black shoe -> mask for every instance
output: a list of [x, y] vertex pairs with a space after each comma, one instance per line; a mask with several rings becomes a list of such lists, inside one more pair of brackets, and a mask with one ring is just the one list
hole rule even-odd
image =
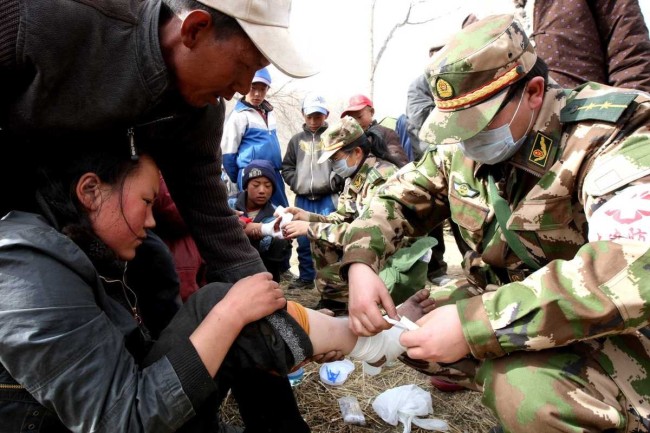
[[504, 433], [504, 432], [503, 428], [499, 425], [498, 425], [491, 428], [488, 433]]
[[347, 303], [328, 299], [322, 298], [312, 309], [317, 311], [321, 309], [327, 309], [333, 312], [335, 316], [342, 316], [347, 315], [348, 311], [347, 307]]
[[299, 278], [297, 278], [288, 284], [287, 289], [306, 289], [304, 290], [313, 289], [314, 285], [313, 281], [310, 281]]

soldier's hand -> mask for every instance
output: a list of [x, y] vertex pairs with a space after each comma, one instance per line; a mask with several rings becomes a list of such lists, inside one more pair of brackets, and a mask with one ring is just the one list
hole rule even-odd
[[429, 360], [446, 363], [457, 361], [470, 353], [469, 347], [463, 333], [460, 319], [455, 305], [446, 305], [435, 309], [416, 322], [421, 327], [417, 330], [404, 332], [400, 337], [400, 344], [407, 348], [408, 358]]
[[296, 207], [287, 207], [289, 208], [285, 208], [285, 213], [289, 213], [293, 214], [293, 220], [308, 221], [309, 219], [308, 214], [309, 213], [304, 210], [300, 208]]
[[350, 266], [348, 274], [349, 284], [349, 327], [356, 335], [365, 336], [370, 336], [392, 327], [383, 317], [380, 307], [381, 305], [390, 317], [398, 319], [396, 309], [385, 285], [376, 273], [367, 265], [356, 263]]
[[307, 235], [309, 228], [310, 223], [303, 221], [292, 221], [284, 226], [282, 230], [283, 237], [286, 239], [293, 239], [299, 236]]

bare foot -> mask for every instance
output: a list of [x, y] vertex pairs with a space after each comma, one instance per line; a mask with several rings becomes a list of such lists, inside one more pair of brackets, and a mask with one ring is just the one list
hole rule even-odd
[[429, 298], [429, 289], [421, 289], [397, 307], [397, 311], [400, 316], [404, 316], [414, 322], [421, 318], [423, 316], [431, 311], [435, 308], [435, 301]]
[[335, 317], [335, 313], [331, 310], [326, 308], [322, 308], [318, 310], [316, 310], [320, 313], [331, 317]]

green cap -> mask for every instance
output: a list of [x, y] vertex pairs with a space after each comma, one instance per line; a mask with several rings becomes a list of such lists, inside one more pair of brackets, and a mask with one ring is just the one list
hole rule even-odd
[[444, 47], [434, 58], [426, 70], [426, 75], [436, 106], [424, 123], [420, 131], [420, 139], [432, 144], [450, 144], [472, 137], [485, 128], [496, 114], [507, 93], [507, 88], [525, 76], [534, 66], [537, 56], [521, 24], [511, 15], [496, 15], [487, 17], [468, 26], [453, 36]]
[[318, 160], [318, 163], [323, 163], [339, 150], [345, 146], [352, 143], [364, 134], [364, 131], [356, 120], [350, 116], [345, 116], [339, 121], [328, 127], [321, 135], [322, 145], [323, 152]]

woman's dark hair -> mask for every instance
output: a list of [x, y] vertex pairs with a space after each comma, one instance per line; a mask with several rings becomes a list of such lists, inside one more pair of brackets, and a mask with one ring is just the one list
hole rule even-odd
[[354, 141], [341, 148], [344, 153], [350, 153], [354, 148], [359, 147], [364, 151], [364, 158], [371, 154], [379, 158], [390, 162], [398, 167], [405, 165], [397, 160], [394, 156], [390, 154], [382, 136], [371, 128], [367, 130], [364, 134]]
[[78, 182], [82, 175], [89, 172], [95, 173], [104, 182], [115, 187], [120, 191], [126, 179], [138, 166], [138, 162], [131, 158], [130, 148], [125, 134], [118, 137], [105, 137], [101, 139], [81, 139], [68, 140], [65, 145], [51, 151], [43, 151], [38, 158], [38, 167], [36, 179], [36, 201], [41, 214], [56, 228], [76, 242], [93, 261], [93, 257], [115, 260], [115, 256], [99, 240], [94, 233], [86, 210], [78, 199], [75, 191]]
[[175, 15], [179, 15], [187, 11], [199, 9], [207, 12], [211, 15], [215, 32], [215, 36], [217, 40], [224, 40], [234, 36], [246, 36], [245, 32], [239, 24], [236, 19], [195, 0], [162, 0], [160, 21], [164, 24]]

